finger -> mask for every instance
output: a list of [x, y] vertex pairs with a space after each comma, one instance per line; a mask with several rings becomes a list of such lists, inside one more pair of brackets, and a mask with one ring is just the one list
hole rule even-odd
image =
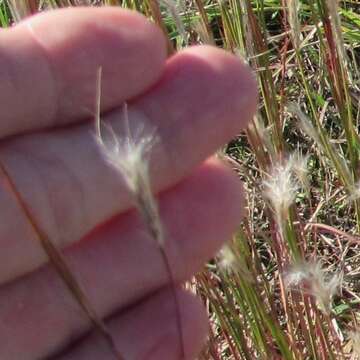
[[[160, 85], [133, 104], [130, 119], [136, 122], [145, 118], [157, 129], [160, 140], [154, 147], [151, 158], [151, 180], [155, 193], [169, 188], [185, 177], [208, 156], [229, 140], [246, 125], [254, 110], [256, 102], [255, 86], [248, 69], [238, 59], [220, 50], [204, 47], [188, 50], [176, 56], [168, 65], [165, 76]], [[39, 224], [56, 245], [63, 246], [75, 242], [96, 226], [131, 206], [131, 200], [122, 180], [108, 165], [101, 154], [92, 134], [92, 127], [88, 124], [73, 128], [23, 137], [4, 144], [1, 148], [0, 157]], [[0, 208], [4, 217], [0, 227], [0, 276], [2, 281], [13, 278], [42, 264], [46, 257], [11, 195], [3, 187], [0, 192]], [[111, 113], [107, 118], [115, 127], [121, 122], [121, 111]]]
[[164, 40], [160, 31], [142, 16], [133, 12], [118, 9], [113, 8], [82, 8], [59, 10], [35, 16], [0, 34], [0, 62], [2, 73], [0, 84], [0, 103], [5, 104], [2, 109], [2, 117], [0, 125], [0, 138], [31, 130], [63, 125], [93, 115], [95, 106], [96, 80], [97, 69], [101, 65], [103, 74], [102, 101], [102, 110], [108, 110], [150, 87], [160, 76], [164, 65], [166, 53]]
[[[195, 359], [202, 347], [207, 334], [208, 322], [206, 314], [199, 300], [184, 291], [178, 291], [177, 296], [180, 304], [179, 308], [181, 316], [180, 321], [184, 337], [185, 359], [181, 358], [180, 345], [180, 337], [178, 331], [175, 305], [171, 289], [165, 289], [125, 311], [125, 313], [114, 316], [109, 322], [109, 328], [115, 340], [117, 347], [125, 359], [168, 360], [186, 360]], [[113, 360], [114, 356], [102, 339], [97, 335], [93, 334], [55, 360]]]
[[[145, 297], [169, 284], [169, 276], [165, 269], [158, 247], [148, 235], [140, 218], [133, 210], [118, 217], [66, 251], [66, 257], [74, 273], [78, 277], [90, 300], [101, 316], [107, 316]], [[214, 254], [225, 240], [229, 239], [237, 226], [241, 215], [242, 203], [241, 187], [236, 176], [228, 169], [218, 163], [210, 162], [204, 165], [190, 178], [160, 196], [160, 209], [167, 236], [165, 242], [166, 251], [176, 281], [180, 282], [201, 269], [202, 264]], [[0, 350], [0, 358], [18, 360], [24, 354], [37, 359], [62, 348], [86, 332], [90, 326], [87, 318], [67, 290], [53, 269], [48, 266], [16, 281], [3, 286], [0, 291], [0, 336], [2, 343]]]

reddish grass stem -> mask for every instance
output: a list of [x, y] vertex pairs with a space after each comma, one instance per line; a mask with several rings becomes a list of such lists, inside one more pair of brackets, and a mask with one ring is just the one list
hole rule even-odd
[[90, 320], [94, 327], [104, 339], [118, 360], [125, 360], [117, 348], [115, 342], [104, 321], [98, 315], [96, 311], [93, 307], [84, 291], [73, 274], [64, 256], [61, 252], [52, 242], [48, 236], [37, 223], [27, 205], [23, 199], [11, 177], [3, 164], [0, 163], [0, 171], [4, 177], [17, 203], [24, 214], [37, 237], [41, 245], [55, 269], [57, 273], [63, 281], [66, 286]]

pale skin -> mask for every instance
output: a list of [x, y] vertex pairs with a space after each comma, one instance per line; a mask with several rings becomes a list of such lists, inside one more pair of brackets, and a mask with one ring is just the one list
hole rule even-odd
[[[153, 149], [151, 171], [153, 189], [157, 193], [162, 217], [166, 230], [166, 248], [176, 281], [180, 283], [189, 278], [230, 238], [242, 218], [242, 186], [229, 167], [212, 156], [215, 151], [245, 127], [256, 109], [256, 85], [248, 68], [236, 57], [219, 49], [203, 46], [193, 47], [166, 59], [166, 42], [157, 27], [138, 14], [118, 9], [82, 9], [57, 11], [33, 17], [11, 29], [0, 32], [0, 101], [2, 105], [0, 128], [0, 159], [36, 220], [57, 246], [63, 248], [68, 261], [100, 315], [107, 318], [107, 323], [118, 348], [126, 359], [181, 359], [173, 299], [158, 249], [147, 235], [121, 178], [108, 165], [99, 152], [93, 137], [96, 71], [100, 65], [103, 69], [101, 105], [103, 119], [113, 123], [119, 120], [123, 101], [129, 102], [130, 121], [139, 115], [155, 126], [161, 140]], [[0, 228], [0, 359], [35, 359], [114, 359], [106, 343], [91, 331], [91, 325], [48, 261], [35, 235], [3, 179], [0, 183], [0, 206], [2, 219]], [[208, 320], [200, 301], [183, 290], [178, 291], [186, 357], [193, 360], [202, 348], [208, 329]]]

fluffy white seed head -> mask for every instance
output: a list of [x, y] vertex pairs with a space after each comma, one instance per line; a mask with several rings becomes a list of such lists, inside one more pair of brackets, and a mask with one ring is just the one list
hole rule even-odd
[[116, 169], [120, 172], [128, 187], [133, 192], [138, 192], [140, 186], [150, 186], [149, 171], [148, 154], [153, 142], [153, 136], [145, 136], [137, 139], [133, 139], [132, 136], [126, 135], [126, 138], [120, 138], [115, 132], [111, 126], [105, 124], [104, 128], [107, 130], [102, 131], [102, 137], [97, 139], [99, 143], [107, 161]]
[[289, 102], [286, 106], [287, 111], [294, 116], [296, 116], [298, 120], [297, 126], [307, 135], [314, 140], [317, 144], [321, 146], [321, 143], [320, 138], [318, 132], [307, 115], [302, 111], [299, 105], [293, 102]]
[[151, 235], [159, 244], [163, 245], [164, 238], [162, 225], [156, 200], [151, 188], [149, 165], [150, 151], [157, 139], [155, 135], [155, 131], [146, 129], [144, 123], [136, 122], [137, 127], [135, 132], [131, 132], [128, 116], [127, 106], [124, 104], [124, 116], [123, 120], [126, 128], [125, 134], [121, 136], [108, 124], [102, 124], [102, 131], [96, 137], [97, 142], [105, 159], [123, 178], [126, 185], [133, 197], [136, 205]]
[[230, 245], [226, 244], [220, 251], [218, 255], [218, 264], [221, 269], [228, 271], [232, 273], [238, 273], [245, 280], [250, 283], [254, 282], [253, 276], [247, 265], [242, 257], [236, 255]]
[[309, 189], [310, 185], [309, 186], [308, 174], [307, 165], [309, 157], [308, 155], [302, 155], [299, 150], [297, 150], [291, 154], [288, 161], [289, 161], [289, 165], [293, 172], [294, 173], [304, 189]]
[[296, 193], [298, 189], [298, 185], [293, 178], [290, 164], [286, 163], [285, 165], [279, 165], [274, 167], [267, 181], [264, 181], [265, 192], [264, 193], [266, 197], [270, 202], [274, 211], [279, 225], [288, 219], [289, 209], [295, 199]]
[[350, 190], [348, 196], [347, 201], [350, 202], [357, 200], [360, 198], [360, 182], [358, 182], [354, 184]]
[[220, 251], [219, 254], [219, 266], [223, 269], [233, 269], [236, 265], [237, 260], [235, 255], [229, 245], [225, 245]]
[[342, 273], [338, 273], [331, 275], [326, 274], [320, 262], [308, 262], [295, 265], [285, 276], [285, 285], [288, 289], [295, 290], [300, 290], [307, 294], [314, 296], [320, 309], [329, 315], [331, 311], [332, 299], [338, 292], [341, 287], [342, 279]]

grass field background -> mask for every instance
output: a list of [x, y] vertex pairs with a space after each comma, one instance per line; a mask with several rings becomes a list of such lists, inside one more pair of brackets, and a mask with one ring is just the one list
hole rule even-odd
[[207, 43], [224, 48], [242, 58], [251, 66], [257, 77], [260, 94], [258, 111], [248, 129], [219, 152], [233, 167], [244, 182], [246, 191], [246, 216], [234, 238], [189, 286], [201, 296], [207, 307], [212, 326], [208, 344], [200, 359], [360, 359], [360, 140], [359, 133], [360, 111], [360, 2], [327, 0], [185, 0], [181, 2], [146, 0], [71, 1], [67, 0], [2, 0], [0, 4], [0, 25], [5, 28], [31, 13], [61, 6], [90, 5], [99, 6], [103, 4], [126, 7], [142, 12], [160, 26], [168, 38], [169, 55], [191, 45]]

